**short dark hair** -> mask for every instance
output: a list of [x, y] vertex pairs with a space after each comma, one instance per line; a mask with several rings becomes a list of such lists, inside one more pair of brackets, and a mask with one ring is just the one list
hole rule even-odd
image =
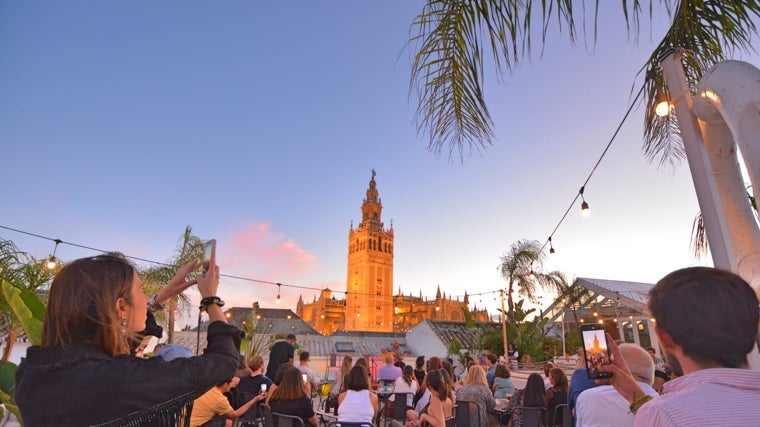
[[497, 358], [495, 354], [491, 353], [490, 353], [486, 355], [486, 358], [493, 364], [495, 364], [497, 362]]
[[760, 313], [757, 296], [751, 286], [739, 276], [730, 272], [713, 268], [701, 267], [692, 267], [674, 271], [663, 278], [649, 291], [648, 307], [658, 326], [668, 333], [675, 343], [683, 348], [684, 353], [699, 363], [717, 363], [723, 366], [733, 368], [745, 367], [747, 363], [746, 355], [750, 352], [755, 343]]
[[288, 334], [286, 338], [286, 340], [291, 340], [296, 341], [296, 336], [293, 334]]
[[307, 351], [302, 351], [299, 357], [300, 361], [308, 361], [310, 356], [309, 352]]

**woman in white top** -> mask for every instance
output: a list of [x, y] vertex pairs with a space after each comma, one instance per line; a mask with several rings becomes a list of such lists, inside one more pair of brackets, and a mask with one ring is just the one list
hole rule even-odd
[[374, 423], [378, 409], [378, 398], [376, 394], [370, 390], [367, 372], [363, 365], [356, 365], [350, 371], [345, 384], [346, 391], [342, 392], [338, 397], [338, 421], [345, 422], [361, 422]]
[[395, 393], [410, 393], [407, 397], [407, 401], [406, 403], [407, 409], [414, 409], [413, 398], [417, 392], [419, 387], [414, 374], [414, 368], [410, 365], [406, 365], [403, 369], [402, 376], [396, 379], [394, 387], [394, 394], [390, 396], [389, 401], [395, 402]]

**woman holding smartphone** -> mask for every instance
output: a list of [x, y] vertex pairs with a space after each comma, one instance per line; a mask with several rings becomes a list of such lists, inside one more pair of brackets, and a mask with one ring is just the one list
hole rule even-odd
[[[149, 299], [143, 292], [143, 284], [132, 264], [120, 254], [110, 253], [76, 260], [65, 265], [51, 282], [42, 330], [40, 346], [30, 347], [18, 368], [16, 376], [16, 399], [24, 424], [32, 426], [85, 425], [121, 426], [128, 425], [189, 426], [191, 402], [216, 384], [232, 377], [238, 365], [239, 355], [240, 331], [227, 323], [221, 307], [224, 303], [217, 295], [219, 271], [212, 253], [208, 271], [191, 280], [186, 277], [203, 265], [199, 260], [180, 267], [176, 275], [158, 295]], [[208, 345], [203, 355], [166, 361], [160, 358], [142, 359], [129, 355], [129, 340], [135, 333], [144, 329], [147, 316], [146, 306], [154, 310], [161, 308], [160, 304], [196, 283], [210, 320], [207, 335]]]

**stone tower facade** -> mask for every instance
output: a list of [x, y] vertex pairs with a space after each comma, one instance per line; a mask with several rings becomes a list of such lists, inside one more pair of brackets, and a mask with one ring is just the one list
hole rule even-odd
[[[328, 335], [341, 330], [404, 333], [421, 321], [427, 319], [465, 322], [468, 312], [476, 323], [488, 322], [488, 314], [485, 309], [469, 308], [469, 298], [466, 291], [462, 300], [448, 296], [438, 289], [435, 299], [411, 295], [402, 295], [400, 287], [397, 295], [393, 296], [394, 228], [385, 229], [381, 218], [382, 206], [373, 171], [362, 207], [362, 222], [355, 228], [351, 226], [348, 237], [348, 247], [346, 293], [344, 299], [337, 299], [330, 289], [323, 289], [310, 303], [299, 297], [296, 309], [296, 314], [320, 333]], [[462, 285], [466, 290], [470, 285]]]
[[345, 320], [345, 329], [350, 330], [385, 332], [392, 332], [394, 319], [393, 300], [393, 286], [394, 234], [393, 227], [386, 229], [382, 221], [382, 203], [377, 189], [374, 169], [372, 174], [361, 209], [363, 218], [356, 229], [352, 225], [349, 231], [348, 240], [347, 286]]

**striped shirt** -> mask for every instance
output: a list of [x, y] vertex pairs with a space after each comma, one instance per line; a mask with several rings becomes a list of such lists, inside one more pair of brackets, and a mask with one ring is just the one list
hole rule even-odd
[[639, 409], [635, 417], [635, 427], [663, 426], [742, 426], [757, 425], [760, 418], [760, 372], [747, 369], [713, 368], [697, 371], [667, 382], [664, 387], [664, 394], [645, 404]]

